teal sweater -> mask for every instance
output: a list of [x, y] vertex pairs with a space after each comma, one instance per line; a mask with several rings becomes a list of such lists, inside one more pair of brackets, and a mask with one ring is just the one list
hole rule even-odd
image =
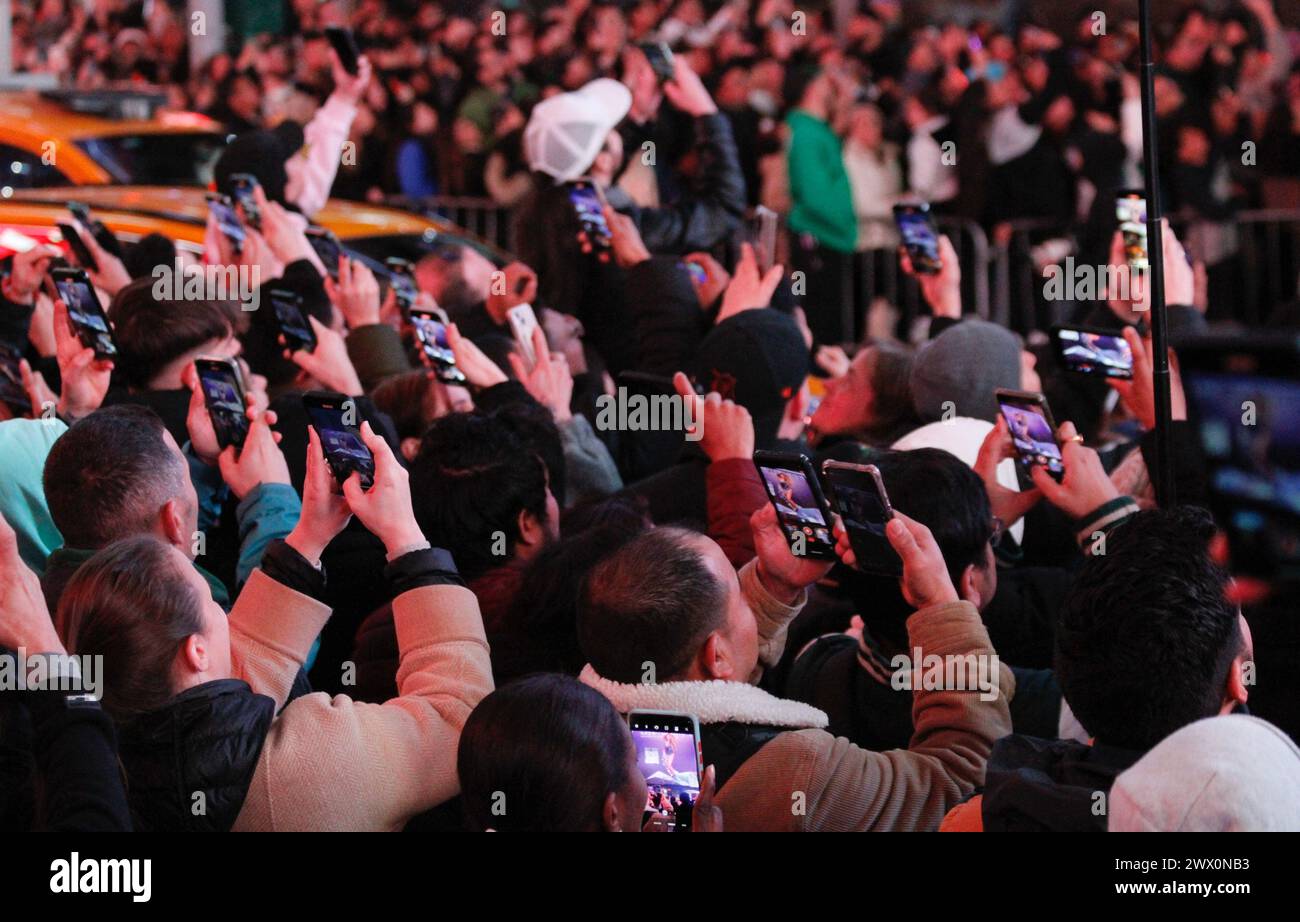
[[789, 130], [788, 169], [792, 207], [788, 222], [791, 232], [811, 235], [823, 246], [845, 253], [854, 252], [857, 235], [857, 223], [853, 208], [851, 187], [843, 162], [840, 140], [826, 122], [797, 108], [786, 117]]

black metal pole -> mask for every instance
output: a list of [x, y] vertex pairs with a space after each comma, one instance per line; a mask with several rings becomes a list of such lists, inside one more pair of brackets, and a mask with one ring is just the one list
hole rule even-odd
[[1158, 168], [1157, 125], [1154, 92], [1155, 65], [1152, 48], [1150, 0], [1139, 0], [1141, 102], [1143, 118], [1143, 152], [1146, 196], [1149, 266], [1147, 282], [1150, 287], [1150, 325], [1153, 353], [1152, 359], [1155, 420], [1154, 466], [1150, 472], [1158, 505], [1165, 509], [1176, 503], [1172, 458], [1170, 375], [1168, 356], [1167, 315], [1165, 302], [1162, 209]]

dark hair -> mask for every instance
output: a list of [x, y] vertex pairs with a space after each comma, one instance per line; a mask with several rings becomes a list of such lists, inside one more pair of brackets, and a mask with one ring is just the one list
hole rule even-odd
[[458, 743], [457, 764], [466, 823], [473, 830], [524, 831], [598, 831], [602, 829], [604, 804], [608, 793], [623, 791], [628, 782], [628, 763], [632, 742], [626, 724], [606, 697], [574, 679], [560, 675], [544, 674], [518, 680], [493, 691], [479, 703], [466, 721]]
[[376, 407], [391, 418], [397, 435], [399, 439], [422, 437], [428, 428], [426, 401], [433, 383], [427, 371], [414, 371], [385, 378], [372, 392], [370, 396]]
[[78, 568], [61, 595], [57, 615], [69, 649], [83, 655], [103, 656], [103, 706], [118, 722], [159, 709], [175, 696], [170, 683], [171, 668], [181, 641], [204, 630], [201, 601], [178, 568], [189, 565], [175, 549], [150, 534], [121, 539], [105, 547]]
[[1215, 527], [1208, 513], [1196, 507], [1185, 506], [1141, 512], [1108, 534], [1105, 553], [1089, 557], [1076, 574], [1063, 605], [1056, 637], [1055, 667], [1065, 699], [1086, 730], [1100, 743], [1145, 751], [1181, 727], [1218, 712], [1231, 662], [1243, 647], [1237, 608], [1224, 597], [1228, 575], [1212, 561], [1207, 548]]
[[583, 654], [600, 675], [617, 682], [632, 683], [642, 682], [645, 663], [653, 664], [658, 682], [676, 677], [687, 668], [705, 637], [723, 623], [726, 589], [703, 562], [697, 543], [702, 536], [682, 528], [662, 527], [641, 534], [593, 568], [585, 580], [578, 615], [578, 637]]
[[631, 498], [611, 497], [589, 512], [595, 523], [581, 530], [570, 530], [566, 516], [565, 538], [542, 549], [528, 565], [506, 615], [488, 636], [494, 675], [499, 683], [534, 672], [553, 671], [576, 675], [586, 662], [577, 639], [577, 615], [585, 578], [592, 568], [650, 526], [643, 512]]
[[173, 298], [161, 299], [154, 297], [155, 279], [151, 276], [136, 279], [118, 292], [109, 308], [114, 327], [114, 339], [120, 350], [118, 365], [128, 384], [138, 389], [148, 389], [154, 379], [169, 363], [210, 341], [223, 339], [239, 332], [244, 323], [237, 305], [227, 301], [185, 299], [181, 290], [186, 278], [182, 276], [172, 278]]
[[[518, 515], [526, 510], [545, 523], [547, 514], [545, 465], [500, 419], [475, 413], [453, 413], [439, 419], [431, 426], [409, 471], [415, 516], [428, 540], [450, 551], [463, 577], [471, 580], [512, 558], [519, 538]], [[492, 548], [497, 531], [506, 535], [506, 556], [494, 556]]]
[[491, 415], [517, 437], [529, 452], [541, 458], [547, 471], [551, 491], [561, 505], [565, 500], [567, 470], [561, 436], [551, 411], [536, 401], [531, 399], [508, 402], [495, 409]]
[[51, 516], [69, 548], [97, 549], [120, 537], [151, 532], [159, 507], [182, 492], [188, 472], [183, 462], [166, 443], [164, 423], [153, 410], [142, 406], [125, 404], [102, 408], [76, 422], [53, 444], [43, 470], [43, 487]]
[[870, 442], [890, 444], [921, 424], [916, 414], [910, 387], [910, 378], [914, 354], [909, 347], [888, 341], [880, 341], [869, 346], [873, 356], [869, 382], [873, 396], [875, 421], [866, 434]]
[[124, 247], [123, 263], [132, 279], [150, 277], [158, 266], [174, 267], [176, 253], [174, 241], [159, 232], [152, 232], [134, 243]]

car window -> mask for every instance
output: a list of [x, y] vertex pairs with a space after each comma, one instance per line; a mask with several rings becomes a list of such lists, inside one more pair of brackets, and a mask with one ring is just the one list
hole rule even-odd
[[212, 169], [226, 142], [224, 135], [212, 132], [194, 132], [112, 136], [77, 140], [76, 145], [109, 173], [114, 183], [156, 185], [207, 185], [212, 179]]
[[26, 189], [69, 184], [67, 177], [53, 165], [44, 163], [40, 155], [8, 145], [0, 144], [0, 189]]

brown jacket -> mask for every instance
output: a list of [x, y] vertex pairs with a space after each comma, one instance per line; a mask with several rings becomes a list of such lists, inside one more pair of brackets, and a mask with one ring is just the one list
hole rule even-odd
[[233, 675], [248, 682], [254, 691], [272, 697], [281, 710], [272, 725], [234, 830], [398, 830], [413, 816], [457, 795], [456, 754], [459, 735], [470, 712], [493, 688], [487, 644], [477, 602], [470, 590], [454, 585], [425, 586], [402, 593], [393, 603], [401, 659], [397, 677], [399, 696], [383, 704], [358, 703], [347, 697], [313, 693], [284, 706], [293, 679], [331, 612], [326, 606], [276, 582], [259, 570], [249, 579], [230, 613]]
[[[776, 698], [755, 687], [729, 682], [678, 682], [633, 686], [609, 682], [587, 667], [582, 679], [606, 694], [622, 712], [632, 708], [691, 711], [703, 724], [730, 721], [790, 727], [751, 755], [717, 794], [728, 831], [931, 831], [937, 829], [946, 812], [983, 782], [986, 761], [995, 740], [1012, 732], [1008, 703], [1015, 689], [1011, 670], [998, 664], [998, 692], [992, 700], [982, 701], [978, 691], [914, 690], [913, 715], [915, 731], [908, 749], [880, 753], [864, 750], [825, 731], [826, 715], [805, 705]], [[920, 647], [924, 655], [992, 656], [994, 652], [976, 608], [965, 601], [927, 607], [908, 618], [910, 648]], [[758, 619], [761, 663], [772, 665], [780, 658], [787, 624], [801, 606], [785, 607], [765, 593], [751, 564], [740, 570], [741, 589]]]

